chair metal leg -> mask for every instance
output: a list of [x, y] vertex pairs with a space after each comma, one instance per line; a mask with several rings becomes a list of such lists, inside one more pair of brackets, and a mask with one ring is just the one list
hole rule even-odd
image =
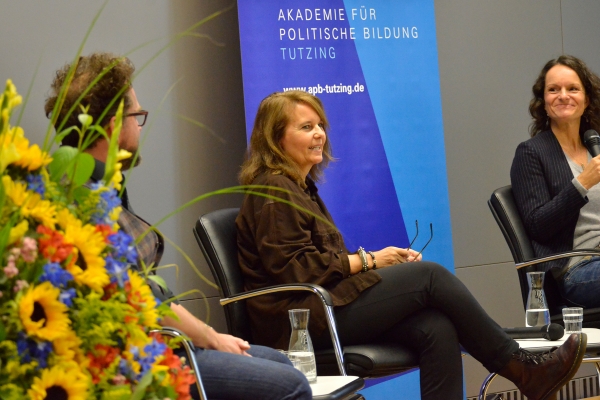
[[483, 383], [479, 394], [478, 400], [485, 400], [487, 393], [489, 387], [497, 375], [496, 373], [490, 373], [486, 378]]
[[600, 387], [600, 363], [598, 362], [594, 362], [594, 365], [596, 369], [598, 379], [598, 383]]
[[204, 390], [198, 365], [197, 364], [193, 346], [189, 340], [185, 339], [184, 335], [176, 329], [167, 327], [163, 327], [163, 328], [151, 331], [175, 338], [180, 337], [184, 339], [181, 342], [186, 352], [188, 361], [195, 375], [196, 379], [196, 384], [198, 391], [200, 400], [209, 400]]
[[337, 332], [333, 307], [331, 306], [324, 305], [326, 317], [330, 332], [338, 367], [342, 376], [347, 376], [344, 365], [343, 353]]

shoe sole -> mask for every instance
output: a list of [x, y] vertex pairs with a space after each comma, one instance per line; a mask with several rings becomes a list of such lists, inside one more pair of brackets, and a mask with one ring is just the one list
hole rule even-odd
[[568, 373], [552, 388], [548, 394], [539, 400], [551, 400], [556, 398], [557, 393], [577, 372], [585, 354], [587, 346], [587, 336], [585, 333], [581, 333], [577, 356]]

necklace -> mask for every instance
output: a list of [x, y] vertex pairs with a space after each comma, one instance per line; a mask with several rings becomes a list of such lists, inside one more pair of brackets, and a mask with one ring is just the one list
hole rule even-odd
[[583, 169], [584, 167], [584, 163], [580, 163], [578, 159], [581, 153], [580, 149], [584, 151], [583, 156], [587, 161], [587, 151], [585, 148], [577, 146], [574, 152], [574, 154], [567, 150], [566, 146], [561, 145], [561, 147], [565, 153], [574, 163], [578, 165]]

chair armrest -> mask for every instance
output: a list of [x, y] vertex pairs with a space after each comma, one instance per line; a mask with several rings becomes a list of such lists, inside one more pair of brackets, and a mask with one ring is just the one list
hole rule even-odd
[[530, 260], [520, 263], [516, 263], [515, 265], [517, 269], [534, 265], [541, 263], [555, 260], [565, 258], [576, 256], [600, 256], [600, 249], [580, 249], [562, 253], [558, 253], [548, 256], [538, 258]]
[[181, 338], [183, 339], [181, 343], [186, 351], [187, 357], [190, 367], [193, 371], [195, 375], [196, 379], [196, 383], [199, 394], [200, 400], [209, 400], [204, 390], [198, 365], [196, 360], [195, 353], [195, 348], [192, 342], [183, 334], [178, 330], [174, 328], [170, 327], [163, 327], [159, 329], [151, 330], [152, 333], [158, 333], [164, 336], [168, 336], [174, 338]]
[[223, 306], [231, 303], [263, 295], [280, 292], [297, 291], [308, 291], [317, 295], [321, 300], [324, 306], [334, 307], [330, 294], [323, 288], [321, 286], [309, 283], [296, 283], [294, 284], [286, 284], [276, 285], [244, 292], [237, 295], [221, 299], [219, 303]]
[[316, 294], [322, 302], [336, 358], [341, 375], [346, 376], [344, 364], [343, 351], [339, 340], [333, 307], [333, 303], [330, 294], [322, 287], [318, 285], [307, 283], [296, 283], [294, 284], [288, 284], [276, 285], [249, 291], [233, 296], [221, 299], [219, 303], [223, 306], [231, 303], [263, 295], [281, 292], [302, 291], [307, 291]]

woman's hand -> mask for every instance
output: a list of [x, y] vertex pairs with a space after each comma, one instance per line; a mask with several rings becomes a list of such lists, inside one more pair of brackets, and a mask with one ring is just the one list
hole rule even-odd
[[222, 351], [241, 355], [250, 356], [246, 351], [251, 347], [247, 342], [240, 338], [231, 335], [218, 333], [214, 332], [216, 333], [216, 339], [210, 348], [214, 350]]
[[422, 257], [417, 251], [411, 249], [407, 251], [407, 249], [390, 246], [378, 251], [374, 252], [375, 258], [377, 261], [377, 268], [385, 267], [401, 263], [408, 262], [417, 261], [421, 261]]
[[585, 166], [583, 172], [576, 179], [588, 190], [600, 182], [600, 156], [595, 156], [597, 157], [592, 158], [589, 163]]

